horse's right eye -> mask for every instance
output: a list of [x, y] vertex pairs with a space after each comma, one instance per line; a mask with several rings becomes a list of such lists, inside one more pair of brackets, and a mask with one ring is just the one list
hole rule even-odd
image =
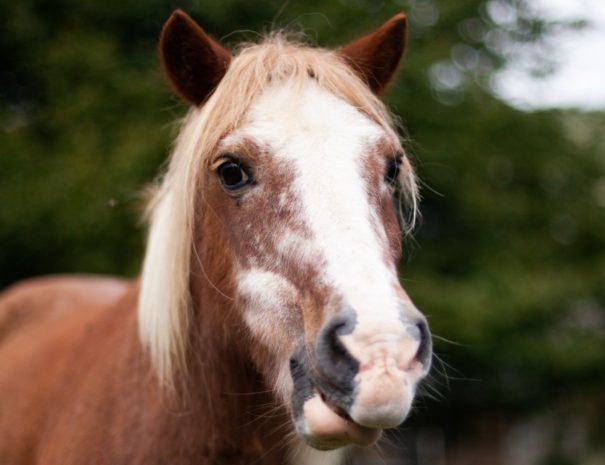
[[220, 181], [224, 188], [230, 191], [238, 190], [252, 182], [252, 178], [244, 166], [240, 163], [233, 160], [227, 160], [219, 166], [217, 170]]

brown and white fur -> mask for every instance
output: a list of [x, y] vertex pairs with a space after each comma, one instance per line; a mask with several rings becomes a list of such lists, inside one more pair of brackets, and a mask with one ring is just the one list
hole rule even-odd
[[165, 24], [159, 47], [165, 74], [175, 92], [192, 105], [173, 149], [170, 165], [149, 207], [150, 228], [142, 276], [133, 282], [91, 277], [52, 277], [17, 284], [0, 295], [0, 456], [6, 464], [303, 464], [338, 463], [344, 445], [373, 445], [383, 429], [400, 425], [410, 410], [417, 385], [430, 369], [431, 345], [427, 324], [399, 283], [397, 269], [401, 248], [393, 172], [409, 209], [416, 212], [415, 176], [402, 148], [389, 113], [378, 98], [392, 79], [405, 48], [406, 17], [399, 13], [378, 30], [334, 52], [293, 43], [276, 33], [257, 45], [245, 45], [234, 55], [206, 34], [192, 19], [178, 9]]

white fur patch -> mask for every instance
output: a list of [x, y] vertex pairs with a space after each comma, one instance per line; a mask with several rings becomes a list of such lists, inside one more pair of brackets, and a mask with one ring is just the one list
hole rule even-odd
[[297, 307], [298, 291], [287, 279], [275, 273], [256, 268], [238, 272], [237, 282], [239, 298], [244, 309], [244, 318], [247, 326], [255, 336], [272, 354], [276, 361], [274, 377], [275, 381], [275, 389], [285, 403], [289, 402], [292, 390], [292, 382], [289, 369], [289, 355], [293, 349], [292, 344], [299, 338], [302, 331], [302, 318]]
[[273, 272], [255, 268], [238, 273], [238, 294], [245, 308], [245, 321], [252, 332], [265, 339], [265, 343], [270, 347], [275, 339], [274, 335], [276, 330], [296, 332], [297, 328], [292, 326], [292, 321], [296, 315], [292, 315], [290, 310], [296, 309], [298, 297], [298, 291], [287, 279]]
[[[244, 125], [235, 136], [250, 138], [269, 148], [278, 161], [292, 171], [294, 179], [290, 192], [301, 206], [301, 221], [311, 233], [309, 238], [302, 238], [295, 232], [286, 232], [276, 240], [279, 253], [290, 254], [300, 260], [317, 264], [323, 282], [330, 286], [356, 314], [357, 324], [353, 333], [342, 339], [350, 353], [361, 362], [357, 377], [361, 390], [350, 412], [355, 420], [368, 426], [396, 426], [409, 412], [418, 375], [408, 367], [417, 350], [417, 341], [412, 341], [401, 321], [402, 310], [411, 303], [399, 286], [396, 264], [386, 262], [384, 257], [388, 255], [388, 242], [384, 228], [380, 228], [380, 219], [370, 205], [370, 197], [364, 177], [369, 147], [394, 136], [349, 104], [322, 89], [311, 80], [297, 97], [287, 85], [277, 86], [264, 93], [253, 106]], [[388, 380], [387, 389], [380, 389], [383, 375]], [[267, 283], [265, 287], [268, 292], [276, 285]], [[413, 315], [416, 311], [411, 305], [408, 314]], [[276, 297], [280, 300], [281, 284]]]
[[317, 263], [321, 258], [320, 252], [317, 248], [314, 242], [304, 237], [296, 231], [286, 230], [281, 235], [276, 241], [276, 249], [281, 255], [289, 258], [298, 263], [304, 264], [313, 263]]
[[[296, 249], [320, 253], [325, 263], [323, 279], [333, 287], [358, 314], [358, 322], [382, 320], [391, 324], [397, 322], [399, 299], [392, 286], [398, 282], [395, 267], [384, 262], [386, 238], [378, 234], [372, 224], [376, 219], [372, 213], [363, 178], [363, 160], [368, 148], [387, 135], [383, 129], [349, 104], [322, 89], [311, 80], [297, 101], [286, 84], [266, 92], [253, 106], [246, 125], [237, 133], [268, 145], [276, 158], [295, 173], [293, 192], [302, 205], [303, 220], [314, 236]], [[301, 239], [294, 237], [283, 237], [284, 247]]]
[[[396, 137], [351, 105], [322, 89], [312, 80], [297, 94], [285, 83], [267, 90], [253, 105], [242, 127], [229, 138], [249, 138], [268, 148], [278, 162], [294, 174], [289, 193], [300, 206], [300, 222], [309, 233], [303, 235], [297, 231], [276, 229], [275, 245], [279, 254], [290, 257], [295, 263], [312, 263], [318, 268], [319, 278], [356, 313], [357, 324], [352, 334], [342, 338], [347, 348], [360, 363], [358, 376], [361, 392], [351, 410], [353, 419], [366, 426], [396, 426], [407, 415], [413, 396], [415, 380], [408, 367], [417, 347], [409, 348], [410, 337], [401, 321], [402, 311], [409, 302], [399, 285], [396, 264], [385, 261], [389, 253], [386, 233], [371, 205], [365, 173], [369, 148], [386, 138]], [[289, 353], [275, 336], [276, 328], [287, 328], [288, 310], [299, 297], [292, 283], [277, 274], [260, 270], [248, 270], [239, 277], [238, 290], [247, 302], [246, 322], [252, 331], [269, 346], [280, 361]], [[291, 389], [291, 384], [284, 383], [285, 371], [283, 364], [276, 374], [281, 389]], [[388, 376], [388, 389], [381, 389], [381, 376]], [[337, 313], [341, 308], [327, 309]], [[277, 204], [286, 200], [277, 198]]]

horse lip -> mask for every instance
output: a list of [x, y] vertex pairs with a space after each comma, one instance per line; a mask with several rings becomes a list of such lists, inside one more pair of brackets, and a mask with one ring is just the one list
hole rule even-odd
[[[338, 397], [338, 392], [329, 393], [330, 385], [323, 385], [324, 389], [318, 387], [318, 374], [311, 369], [303, 346], [299, 346], [293, 353], [290, 359], [290, 368], [293, 381], [292, 402], [292, 412], [298, 432], [309, 445], [317, 449], [326, 450], [342, 447], [350, 443], [365, 447], [372, 445], [380, 436], [382, 429], [365, 427], [352, 420], [345, 408], [341, 407], [334, 397]], [[336, 424], [329, 425], [331, 415], [334, 420], [339, 419]]]
[[366, 430], [370, 431], [372, 430], [376, 431], [380, 431], [384, 428], [376, 427], [370, 427], [360, 424], [351, 418], [351, 417], [347, 411], [330, 401], [328, 397], [320, 390], [316, 388], [321, 400], [330, 410], [350, 424], [357, 428]]
[[345, 410], [334, 403], [318, 388], [316, 387], [317, 392], [322, 400], [334, 413], [350, 423], [356, 424], [356, 423]]
[[347, 413], [325, 401], [325, 397], [321, 395], [319, 391], [314, 390], [314, 395], [305, 403], [304, 414], [297, 423], [297, 428], [307, 443], [316, 449], [327, 450], [345, 446], [351, 444], [363, 447], [368, 447], [375, 443], [381, 435], [382, 429], [363, 426], [352, 420]]

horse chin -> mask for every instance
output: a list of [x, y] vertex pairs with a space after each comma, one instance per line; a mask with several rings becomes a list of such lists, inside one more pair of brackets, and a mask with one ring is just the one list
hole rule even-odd
[[362, 447], [368, 447], [374, 444], [381, 436], [382, 430], [378, 428], [371, 428], [360, 425], [354, 422], [345, 414], [340, 412], [326, 403], [317, 391], [312, 397], [304, 402], [301, 414], [295, 421], [297, 431], [307, 444], [319, 450], [331, 450], [351, 444]]

